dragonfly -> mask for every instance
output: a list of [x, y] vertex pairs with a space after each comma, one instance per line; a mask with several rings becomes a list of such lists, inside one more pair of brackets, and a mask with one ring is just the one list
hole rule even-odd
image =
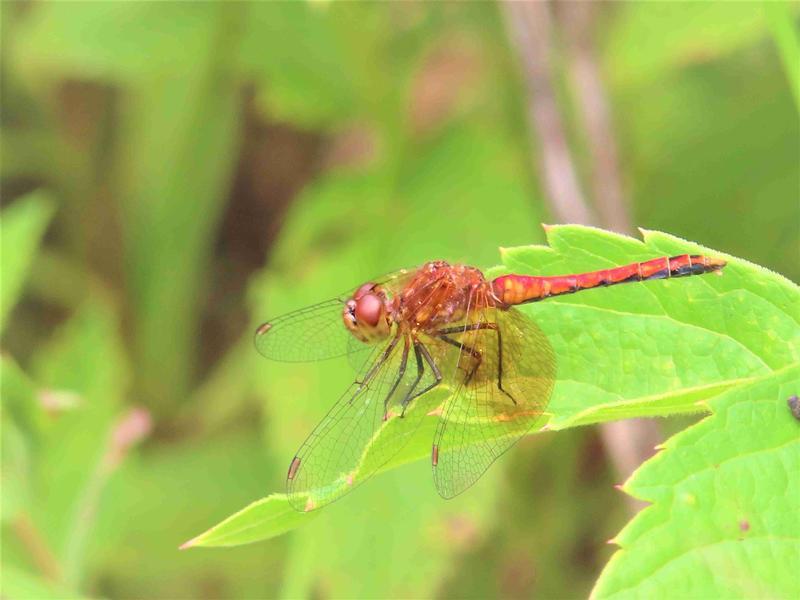
[[[265, 358], [286, 362], [316, 361], [349, 355], [357, 371], [355, 378], [295, 454], [287, 472], [287, 494], [290, 504], [299, 511], [311, 511], [337, 500], [384, 467], [408, 443], [426, 417], [438, 417], [430, 455], [436, 489], [443, 498], [453, 498], [476, 482], [498, 457], [508, 450], [542, 418], [557, 379], [556, 356], [543, 330], [517, 306], [603, 286], [721, 272], [727, 262], [713, 257], [686, 254], [659, 258], [603, 270], [560, 276], [503, 275], [490, 280], [476, 267], [437, 260], [374, 279], [338, 297], [287, 314], [260, 325], [255, 332], [255, 347]], [[435, 402], [435, 389], [447, 392]]]

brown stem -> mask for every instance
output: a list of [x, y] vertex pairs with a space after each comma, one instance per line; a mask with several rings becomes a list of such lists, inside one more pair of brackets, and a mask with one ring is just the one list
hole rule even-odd
[[61, 581], [62, 573], [61, 568], [55, 556], [50, 549], [47, 543], [27, 513], [21, 512], [14, 517], [11, 523], [12, 530], [30, 556], [37, 570], [49, 581], [55, 583]]
[[589, 2], [559, 2], [560, 23], [566, 33], [568, 66], [573, 86], [574, 96], [585, 131], [591, 162], [591, 190], [598, 216], [604, 227], [622, 233], [632, 233], [632, 227], [625, 203], [620, 174], [617, 146], [611, 122], [609, 105], [594, 44], [593, 27], [599, 6]]
[[529, 93], [527, 107], [532, 128], [533, 146], [538, 146], [540, 157], [539, 165], [551, 211], [558, 221], [585, 224], [591, 223], [591, 215], [583, 197], [568, 145], [556, 99], [551, 61], [552, 21], [547, 2], [516, 2], [506, 1], [504, 5], [509, 29], [520, 56]]
[[[549, 2], [516, 2], [505, 0], [504, 5], [508, 26], [523, 64], [529, 95], [527, 102], [535, 145], [539, 147], [540, 163], [546, 195], [553, 213], [560, 221], [588, 224], [593, 220], [580, 189], [577, 173], [570, 152], [556, 100], [551, 63], [554, 34]], [[577, 6], [584, 3], [573, 3], [575, 21], [569, 29], [571, 55], [570, 69], [576, 87], [583, 123], [586, 129], [592, 164], [592, 190], [602, 225], [621, 232], [630, 231], [631, 227], [622, 197], [616, 148], [609, 117], [609, 111], [597, 61], [588, 34], [592, 13], [589, 8]], [[602, 438], [610, 459], [621, 478], [626, 478], [651, 454], [660, 437], [656, 423], [640, 419], [606, 424], [601, 429]], [[629, 497], [629, 507], [635, 512], [642, 504]]]

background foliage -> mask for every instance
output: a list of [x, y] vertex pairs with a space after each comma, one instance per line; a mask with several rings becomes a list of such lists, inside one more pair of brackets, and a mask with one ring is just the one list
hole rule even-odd
[[[528, 132], [525, 91], [500, 7], [489, 3], [436, 4], [58, 3], [2, 3], [2, 212], [3, 594], [12, 597], [287, 597], [310, 596], [389, 597], [586, 596], [614, 548], [604, 545], [628, 519], [614, 473], [592, 428], [528, 437], [467, 494], [445, 503], [433, 492], [427, 463], [414, 463], [382, 475], [291, 534], [263, 543], [222, 550], [176, 551], [178, 545], [252, 501], [282, 489], [287, 461], [350, 373], [345, 364], [281, 367], [261, 361], [251, 346], [252, 327], [267, 317], [328, 297], [370, 276], [438, 256], [489, 267], [502, 261], [497, 249], [544, 241], [539, 223], [550, 219]], [[798, 109], [786, 73], [785, 15], [764, 13], [760, 4], [613, 4], [598, 14], [596, 48], [611, 106], [632, 222], [670, 232], [799, 279]], [[586, 143], [566, 62], [556, 60], [558, 95], [582, 178], [589, 177]], [[649, 488], [652, 469], [631, 481], [631, 492], [653, 501]], [[578, 243], [563, 266], [597, 265]], [[626, 583], [608, 571], [600, 589], [612, 593]], [[759, 356], [776, 372], [784, 363], [767, 348]], [[664, 422], [668, 432], [687, 422]], [[738, 401], [719, 398], [727, 411]]]

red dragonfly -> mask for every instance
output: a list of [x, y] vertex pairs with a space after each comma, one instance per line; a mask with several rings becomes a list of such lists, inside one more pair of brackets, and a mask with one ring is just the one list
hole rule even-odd
[[[537, 423], [549, 401], [556, 377], [556, 358], [549, 342], [537, 325], [514, 306], [600, 286], [717, 272], [727, 264], [722, 260], [694, 254], [660, 258], [605, 270], [565, 276], [530, 276], [510, 274], [488, 281], [476, 267], [435, 261], [363, 284], [353, 292], [291, 313], [260, 325], [255, 334], [255, 346], [266, 358], [289, 362], [327, 359], [348, 354], [361, 358], [358, 375], [298, 450], [289, 467], [286, 488], [291, 503], [297, 510], [311, 510], [334, 501], [383, 467], [409, 440], [426, 415], [440, 415], [432, 447], [433, 476], [439, 495], [449, 499], [472, 485], [492, 463]], [[441, 407], [430, 406], [428, 392], [440, 386], [450, 392]]]

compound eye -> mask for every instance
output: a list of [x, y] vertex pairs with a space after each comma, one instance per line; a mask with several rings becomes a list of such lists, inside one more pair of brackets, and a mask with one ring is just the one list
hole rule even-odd
[[368, 282], [359, 287], [353, 295], [353, 300], [359, 300], [367, 294], [371, 292], [375, 287], [375, 283]]
[[377, 327], [384, 308], [382, 302], [375, 294], [366, 294], [358, 299], [355, 311], [355, 316], [358, 323], [363, 323], [371, 327]]

